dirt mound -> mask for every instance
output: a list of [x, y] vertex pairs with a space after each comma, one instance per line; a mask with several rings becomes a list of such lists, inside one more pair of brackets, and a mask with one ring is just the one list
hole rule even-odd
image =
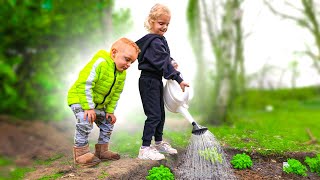
[[18, 165], [30, 165], [36, 159], [40, 160], [44, 160], [49, 158], [57, 154], [70, 155], [72, 144], [72, 136], [66, 137], [64, 133], [59, 133], [56, 126], [51, 123], [40, 122], [36, 121], [28, 121], [14, 120], [7, 116], [0, 116], [0, 143], [2, 146], [0, 149], [0, 154], [7, 157], [15, 158]]

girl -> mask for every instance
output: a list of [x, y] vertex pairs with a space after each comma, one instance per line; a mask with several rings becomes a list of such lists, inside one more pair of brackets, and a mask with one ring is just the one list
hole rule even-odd
[[[162, 141], [163, 131], [165, 120], [165, 114], [163, 96], [163, 87], [162, 78], [176, 80], [180, 85], [183, 92], [185, 87], [189, 87], [189, 83], [184, 82], [180, 75], [180, 72], [175, 69], [171, 63], [172, 59], [170, 56], [170, 50], [164, 35], [168, 28], [171, 16], [169, 9], [165, 6], [160, 4], [156, 4], [151, 9], [145, 25], [149, 33], [136, 42], [141, 50], [138, 59], [138, 67], [141, 71], [141, 75], [139, 79], [139, 90], [145, 114], [147, 116], [144, 127], [142, 140], [143, 140], [141, 148], [140, 147], [138, 158], [142, 159], [159, 160], [166, 158], [162, 153], [177, 154], [177, 150], [171, 147], [169, 143]], [[150, 146], [153, 135], [155, 139], [155, 146]]]

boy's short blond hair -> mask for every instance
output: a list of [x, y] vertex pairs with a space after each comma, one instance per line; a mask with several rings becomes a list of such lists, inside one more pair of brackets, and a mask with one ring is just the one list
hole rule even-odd
[[137, 54], [141, 53], [140, 52], [140, 50], [137, 44], [131, 40], [127, 38], [123, 38], [125, 37], [121, 38], [114, 42], [111, 47], [110, 51], [110, 53], [112, 49], [117, 49], [117, 50], [122, 47], [124, 43], [125, 44], [132, 46], [135, 49]]
[[158, 3], [156, 4], [152, 7], [146, 20], [144, 23], [144, 27], [149, 31], [151, 30], [151, 27], [150, 22], [153, 21], [157, 20], [160, 16], [165, 14], [166, 15], [171, 16], [171, 13], [168, 7], [164, 5]]

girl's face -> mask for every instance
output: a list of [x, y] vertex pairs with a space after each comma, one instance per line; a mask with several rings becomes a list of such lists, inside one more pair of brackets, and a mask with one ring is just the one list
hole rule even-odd
[[156, 34], [163, 36], [166, 31], [167, 31], [171, 16], [166, 14], [164, 14], [160, 16], [155, 20], [153, 22], [152, 20], [150, 24], [151, 26], [150, 32]]

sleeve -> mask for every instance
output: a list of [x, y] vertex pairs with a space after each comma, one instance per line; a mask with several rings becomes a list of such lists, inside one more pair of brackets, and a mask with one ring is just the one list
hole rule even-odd
[[93, 109], [95, 108], [95, 104], [93, 100], [93, 88], [94, 88], [99, 76], [100, 68], [99, 64], [88, 63], [80, 72], [79, 77], [77, 81], [77, 89], [76, 87], [77, 92], [80, 102], [81, 106], [84, 110]]
[[169, 53], [166, 50], [166, 48], [164, 44], [160, 39], [157, 38], [151, 42], [150, 46], [151, 47], [147, 49], [145, 54], [144, 57], [148, 59], [151, 64], [158, 70], [163, 72], [163, 75], [165, 79], [171, 79], [176, 80], [179, 84], [184, 80], [179, 76], [180, 74], [180, 72], [174, 69], [174, 68], [171, 63], [172, 58], [171, 58]]

